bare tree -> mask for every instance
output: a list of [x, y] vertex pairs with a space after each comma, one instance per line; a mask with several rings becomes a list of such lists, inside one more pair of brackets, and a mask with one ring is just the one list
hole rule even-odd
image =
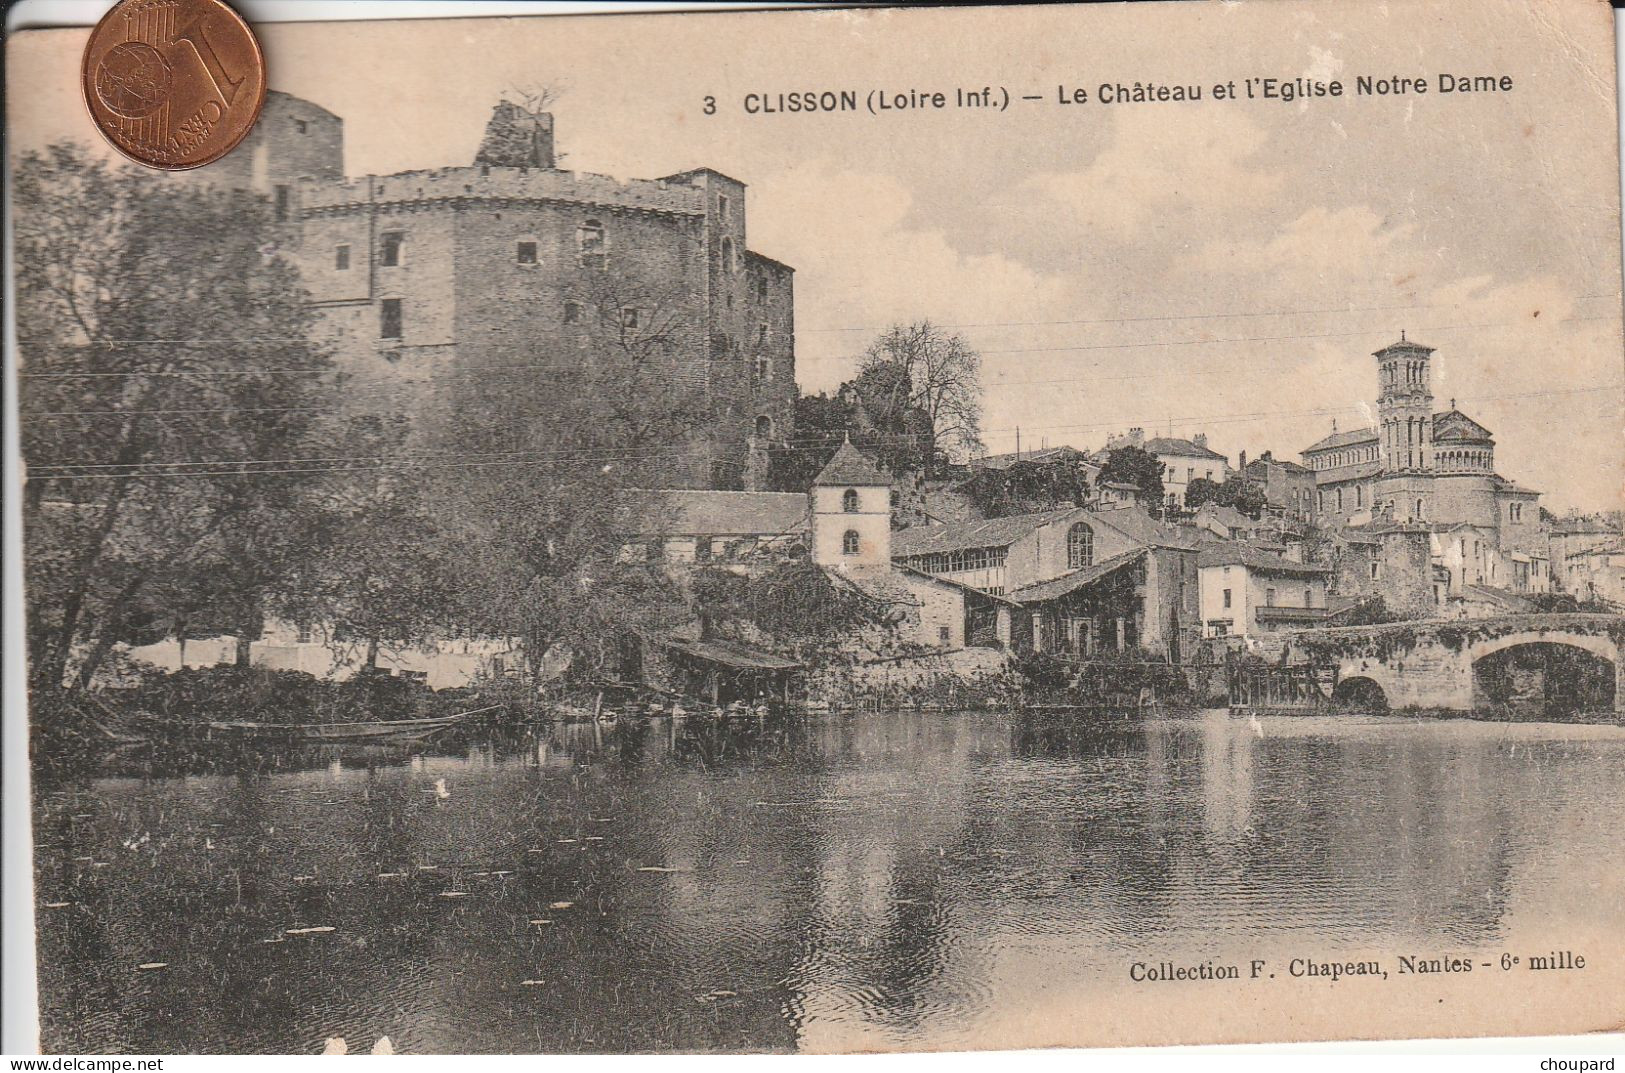
[[502, 90], [502, 97], [522, 106], [532, 112], [545, 111], [560, 100], [568, 90], [564, 83], [555, 81], [517, 83]]
[[[922, 461], [927, 473], [937, 469], [943, 456], [966, 457], [981, 451], [980, 427], [981, 409], [980, 355], [961, 337], [925, 320], [911, 324], [892, 326], [870, 345], [860, 366], [859, 383], [886, 385], [884, 404], [893, 409], [893, 417], [923, 438]], [[915, 414], [923, 419], [916, 422], [908, 419]]]

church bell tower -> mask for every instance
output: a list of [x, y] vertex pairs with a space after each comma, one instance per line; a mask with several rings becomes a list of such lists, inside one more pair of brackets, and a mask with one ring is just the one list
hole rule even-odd
[[1435, 349], [1406, 339], [1402, 331], [1401, 340], [1374, 353], [1378, 361], [1380, 390], [1378, 399], [1379, 437], [1383, 471], [1388, 474], [1430, 472], [1432, 468], [1432, 429], [1433, 399], [1431, 393], [1430, 358]]

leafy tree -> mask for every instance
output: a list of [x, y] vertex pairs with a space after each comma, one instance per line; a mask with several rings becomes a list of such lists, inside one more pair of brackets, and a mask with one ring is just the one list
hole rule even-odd
[[1222, 504], [1223, 486], [1219, 483], [1206, 478], [1194, 478], [1187, 485], [1184, 498], [1186, 509], [1194, 510], [1208, 503]]
[[1338, 617], [1336, 624], [1340, 626], [1356, 626], [1379, 625], [1402, 621], [1405, 617], [1388, 608], [1385, 598], [1379, 593], [1363, 600]]
[[963, 338], [926, 321], [889, 327], [869, 347], [861, 363], [855, 386], [878, 426], [918, 438], [918, 457], [926, 476], [936, 475], [950, 456], [970, 456], [981, 449], [980, 429], [981, 407], [980, 356]]
[[[700, 329], [679, 295], [605, 273], [584, 289], [586, 348], [532, 368], [494, 359], [494, 369], [465, 368], [444, 387], [447, 402], [427, 438], [437, 454], [487, 459], [429, 471], [419, 484], [423, 514], [455, 556], [446, 569], [447, 602], [467, 631], [521, 639], [533, 669], [556, 646], [572, 650], [584, 667], [611, 674], [639, 633], [674, 624], [688, 614], [685, 599], [655, 565], [634, 560], [623, 546], [622, 490], [691, 484], [709, 475], [695, 472], [696, 444], [707, 436], [711, 418], [701, 382], [683, 364], [687, 341]], [[493, 446], [507, 452], [491, 458]]]
[[297, 461], [346, 455], [343, 424], [326, 419], [337, 381], [293, 267], [275, 251], [273, 219], [263, 199], [95, 160], [73, 145], [61, 144], [21, 158], [14, 177], [17, 319], [21, 359], [21, 447], [29, 475], [23, 498], [29, 592], [27, 630], [32, 681], [45, 690], [85, 687], [116, 644], [160, 610], [178, 620], [256, 623], [262, 598], [287, 564], [303, 553], [317, 505], [336, 480], [323, 465]]
[[1127, 445], [1111, 449], [1099, 476], [1100, 483], [1118, 482], [1132, 485], [1140, 489], [1144, 501], [1153, 509], [1162, 503], [1165, 495], [1162, 479], [1164, 466], [1154, 455], [1140, 447]]
[[1082, 505], [1087, 501], [1090, 491], [1089, 483], [1077, 465], [1071, 461], [1053, 462], [1018, 461], [1002, 469], [979, 469], [966, 481], [958, 485], [956, 490], [968, 497], [982, 515], [989, 518]]
[[1225, 485], [1235, 484], [1231, 497], [1231, 504], [1240, 513], [1254, 519], [1259, 519], [1267, 506], [1267, 499], [1263, 491], [1259, 486], [1235, 474], [1226, 480]]
[[1188, 483], [1185, 494], [1185, 508], [1194, 510], [1207, 503], [1232, 507], [1242, 514], [1255, 519], [1260, 517], [1267, 505], [1267, 500], [1261, 488], [1239, 474], [1232, 474], [1221, 483], [1204, 478], [1196, 478]]

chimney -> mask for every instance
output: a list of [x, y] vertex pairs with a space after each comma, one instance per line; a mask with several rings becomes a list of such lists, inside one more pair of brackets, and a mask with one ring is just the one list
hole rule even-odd
[[1140, 427], [1133, 427], [1128, 430], [1127, 440], [1130, 445], [1137, 446], [1143, 446], [1145, 439], [1144, 429]]
[[1205, 433], [1196, 433], [1193, 437], [1193, 443], [1199, 448], [1207, 449], [1207, 437]]
[[474, 161], [475, 165], [549, 169], [556, 168], [553, 115], [547, 112], [533, 112], [511, 101], [502, 100], [495, 106]]

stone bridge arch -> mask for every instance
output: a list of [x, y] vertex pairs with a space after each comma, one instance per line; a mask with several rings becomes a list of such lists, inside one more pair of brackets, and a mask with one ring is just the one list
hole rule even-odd
[[[1336, 665], [1338, 682], [1365, 679], [1357, 688], [1379, 688], [1390, 707], [1470, 711], [1481, 702], [1478, 667], [1483, 660], [1529, 645], [1558, 646], [1587, 653], [1613, 670], [1613, 711], [1625, 712], [1625, 614], [1544, 613], [1479, 619], [1425, 620], [1369, 626], [1337, 627], [1298, 631], [1288, 643], [1287, 661]], [[1593, 685], [1605, 680], [1603, 667], [1592, 663]], [[1485, 675], [1502, 672], [1485, 666]]]
[[1471, 684], [1475, 707], [1481, 700], [1479, 693], [1479, 669], [1482, 661], [1501, 653], [1529, 646], [1555, 646], [1587, 652], [1606, 662], [1612, 670], [1613, 678], [1612, 706], [1615, 712], [1625, 711], [1625, 669], [1622, 665], [1620, 645], [1608, 633], [1594, 634], [1556, 629], [1532, 629], [1484, 639], [1468, 646], [1463, 653], [1464, 670]]

